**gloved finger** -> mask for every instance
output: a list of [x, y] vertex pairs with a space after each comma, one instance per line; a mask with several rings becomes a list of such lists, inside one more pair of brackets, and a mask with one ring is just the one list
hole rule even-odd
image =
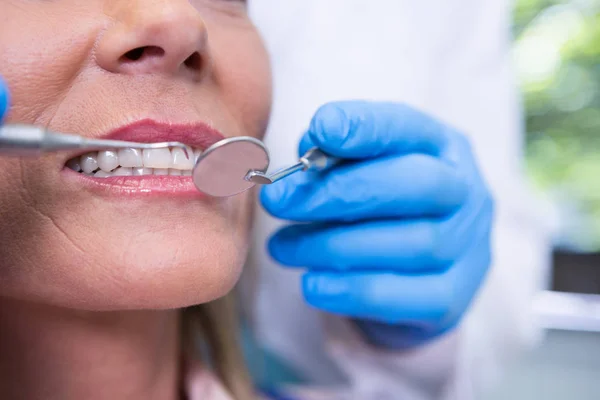
[[[379, 155], [418, 152], [438, 156], [451, 165], [458, 167], [468, 175], [480, 181], [479, 170], [468, 138], [452, 128], [424, 114], [405, 105], [393, 103], [380, 103], [360, 101], [328, 103], [320, 108], [313, 118], [310, 129], [304, 134], [299, 143], [299, 156], [303, 155], [310, 148], [319, 147], [329, 153], [344, 158], [371, 158]], [[371, 126], [377, 126], [378, 121], [384, 132], [370, 132]], [[350, 125], [347, 113], [354, 112], [354, 118]], [[385, 131], [386, 128], [398, 128], [399, 125], [401, 129], [397, 131]], [[377, 143], [376, 139], [383, 139], [382, 143]], [[399, 110], [405, 111], [395, 113]], [[361, 115], [366, 114], [368, 118]]]
[[412, 217], [434, 217], [447, 215], [459, 208], [465, 201], [469, 188], [465, 176], [455, 168], [431, 156], [420, 154], [412, 154], [391, 158], [382, 158], [344, 165], [325, 173], [303, 173], [294, 175], [272, 185], [265, 186], [261, 192], [261, 200], [264, 207], [271, 214], [279, 218], [297, 221], [326, 221], [337, 220], [352, 221], [373, 218]]
[[423, 113], [403, 104], [393, 103], [357, 101], [327, 103], [315, 113], [306, 136], [301, 142], [301, 152], [306, 151], [309, 147], [316, 146], [334, 156], [349, 159], [357, 159], [378, 157], [384, 155], [415, 152], [431, 154], [437, 156], [443, 153], [449, 138], [448, 134], [451, 130], [448, 126]]
[[422, 273], [426, 271], [442, 270], [469, 250], [473, 244], [489, 234], [493, 212], [493, 204], [490, 198], [481, 198], [471, 207], [462, 209], [449, 219], [439, 221], [429, 220], [379, 220], [353, 224], [300, 224], [283, 227], [272, 236], [268, 244], [269, 251], [272, 257], [281, 264], [298, 267], [307, 267], [315, 270], [360, 271], [376, 270], [381, 271], [414, 272]]
[[[454, 313], [448, 315], [447, 320], [443, 323], [424, 326], [407, 323], [388, 323], [366, 319], [354, 319], [355, 323], [369, 341], [375, 345], [382, 346], [389, 349], [401, 349], [407, 347], [412, 347], [424, 343], [437, 336], [445, 334], [456, 326], [460, 320], [460, 311], [466, 309], [480, 281], [477, 276], [481, 276], [481, 271], [470, 284], [471, 286], [462, 287], [463, 292], [468, 294], [461, 298], [462, 303], [458, 303], [453, 306]], [[458, 237], [466, 235], [462, 242], [473, 242], [472, 246], [480, 247], [470, 247], [471, 255], [474, 251], [482, 254], [489, 249], [490, 226], [493, 213], [493, 203], [489, 197], [472, 200], [478, 202], [470, 208], [475, 211], [467, 212], [463, 209], [449, 220], [442, 223], [443, 229], [447, 232], [451, 232]], [[473, 265], [475, 269], [486, 271], [486, 264]], [[473, 259], [478, 257], [466, 256], [460, 258]], [[477, 241], [473, 238], [483, 238]], [[473, 224], [473, 220], [478, 222]]]
[[269, 241], [268, 246], [270, 254], [275, 260], [284, 265], [299, 267], [307, 267], [312, 270], [333, 271], [380, 271], [418, 273], [445, 269], [467, 249], [475, 238], [469, 234], [457, 235], [445, 229], [443, 223], [423, 220], [381, 220], [349, 225], [338, 225], [301, 224], [287, 226], [279, 230]]
[[8, 109], [9, 103], [9, 97], [8, 88], [0, 76], [0, 123], [3, 119], [4, 115]]
[[486, 272], [490, 262], [489, 245], [489, 235], [473, 246], [463, 259], [459, 260], [449, 269], [440, 274], [416, 275], [406, 275], [395, 273], [376, 273], [360, 272], [352, 273], [308, 272], [303, 278], [303, 292], [307, 302], [313, 306], [324, 311], [345, 316], [388, 323], [410, 324], [415, 326], [443, 328], [454, 324], [464, 312], [470, 303]]

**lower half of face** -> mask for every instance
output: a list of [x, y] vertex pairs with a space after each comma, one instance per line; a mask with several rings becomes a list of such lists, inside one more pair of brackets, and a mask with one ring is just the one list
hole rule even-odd
[[173, 308], [210, 301], [228, 292], [236, 282], [246, 255], [252, 205], [250, 196], [211, 203], [199, 200], [139, 199], [120, 200], [97, 197], [88, 193], [75, 193], [69, 198], [63, 197], [64, 191], [41, 200], [15, 189], [10, 195], [4, 196], [2, 202], [0, 240], [3, 244], [0, 251], [2, 281], [0, 285], [3, 295], [81, 309], [104, 310], [147, 308]]
[[[146, 142], [173, 140], [182, 141], [198, 152], [220, 136], [246, 135], [262, 138], [270, 110], [270, 78], [268, 61], [259, 36], [249, 22], [242, 3], [210, 0], [160, 2], [92, 0], [84, 5], [78, 1], [38, 2], [0, 0], [9, 22], [0, 27], [0, 54], [11, 54], [0, 61], [0, 75], [7, 81], [13, 99], [7, 121], [42, 125], [58, 131], [100, 137], [113, 131], [114, 138]], [[0, 160], [0, 296], [89, 310], [105, 310], [183, 307], [210, 301], [227, 293], [237, 281], [246, 257], [254, 197], [252, 192], [225, 199], [210, 198], [194, 191], [187, 165], [179, 164], [172, 148], [170, 160], [160, 158], [160, 154], [120, 153], [109, 150], [87, 154], [55, 154], [36, 159]], [[78, 14], [78, 19], [67, 23], [66, 16]], [[70, 27], [57, 32], [54, 27], [58, 24]], [[170, 19], [160, 15], [168, 8]]]

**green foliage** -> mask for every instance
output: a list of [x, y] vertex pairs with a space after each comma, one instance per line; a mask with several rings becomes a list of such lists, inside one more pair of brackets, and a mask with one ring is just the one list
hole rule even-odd
[[600, 250], [600, 0], [575, 0], [569, 1], [535, 0], [517, 0], [515, 11], [515, 56], [521, 80], [527, 114], [527, 151], [528, 171], [534, 183], [540, 188], [550, 193], [559, 193], [584, 214], [586, 238], [580, 243], [588, 250]]

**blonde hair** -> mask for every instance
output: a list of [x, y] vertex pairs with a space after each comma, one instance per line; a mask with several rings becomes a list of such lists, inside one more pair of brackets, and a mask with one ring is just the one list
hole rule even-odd
[[185, 309], [183, 317], [185, 339], [188, 343], [196, 341], [199, 335], [202, 342], [203, 357], [213, 368], [216, 375], [236, 400], [256, 400], [251, 378], [246, 366], [238, 335], [241, 331], [239, 317], [237, 312], [235, 292], [231, 293], [215, 301]]

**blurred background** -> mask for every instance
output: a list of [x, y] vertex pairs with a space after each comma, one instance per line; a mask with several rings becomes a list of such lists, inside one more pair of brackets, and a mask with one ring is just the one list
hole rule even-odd
[[515, 57], [527, 112], [527, 157], [529, 174], [536, 186], [552, 197], [558, 206], [562, 223], [561, 232], [556, 245], [576, 251], [593, 252], [600, 251], [600, 156], [600, 137], [597, 133], [600, 126], [600, 0], [553, 1], [547, 0], [517, 0], [515, 15]]
[[557, 400], [600, 400], [600, 0], [516, 0], [514, 27], [514, 55], [526, 110], [526, 151], [528, 175], [539, 193], [549, 198], [556, 207], [559, 223], [555, 244], [551, 289], [539, 295], [534, 306], [539, 321], [545, 329], [545, 334], [539, 346], [530, 352], [503, 377], [501, 385], [490, 396], [489, 400], [530, 400], [534, 399]]

